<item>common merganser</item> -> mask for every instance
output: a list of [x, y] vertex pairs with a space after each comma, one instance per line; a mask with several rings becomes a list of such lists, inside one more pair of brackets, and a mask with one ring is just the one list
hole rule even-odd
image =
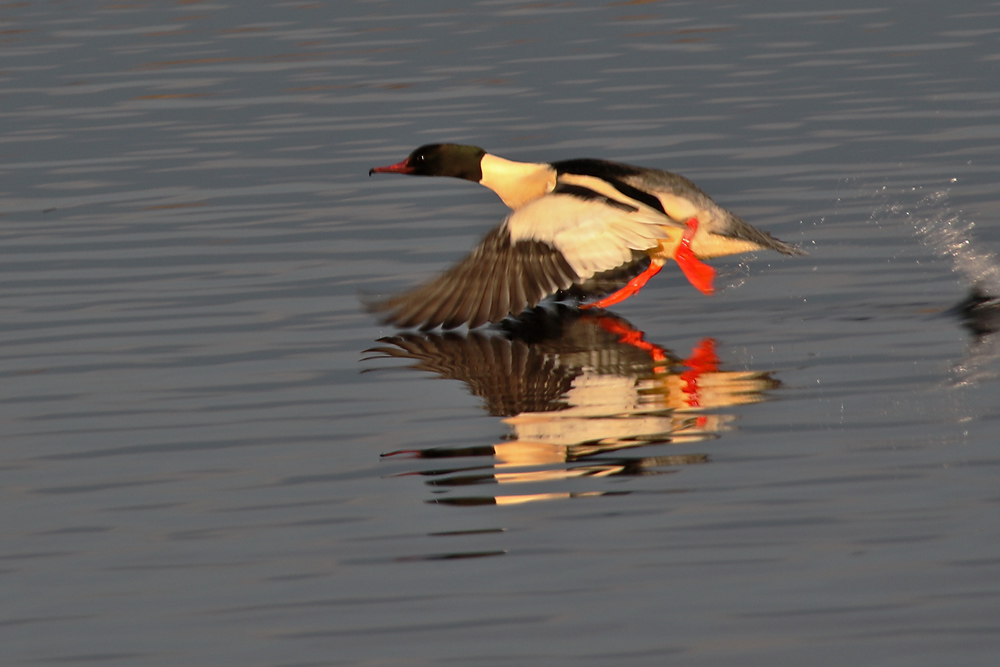
[[519, 313], [558, 291], [572, 290], [587, 296], [598, 284], [623, 277], [629, 282], [618, 291], [580, 308], [608, 307], [638, 292], [668, 259], [674, 259], [690, 282], [703, 293], [713, 294], [714, 269], [699, 260], [769, 248], [787, 255], [806, 255], [804, 251], [760, 231], [717, 204], [690, 180], [670, 172], [596, 159], [574, 159], [549, 163], [521, 163], [494, 156], [479, 147], [453, 144], [429, 144], [416, 149], [400, 163], [370, 169], [369, 173], [394, 173], [428, 176], [449, 176], [477, 182], [493, 190], [512, 211], [471, 253], [444, 274], [420, 287], [373, 305], [374, 309], [385, 313], [384, 321], [403, 328], [448, 329], [467, 324], [471, 329]]

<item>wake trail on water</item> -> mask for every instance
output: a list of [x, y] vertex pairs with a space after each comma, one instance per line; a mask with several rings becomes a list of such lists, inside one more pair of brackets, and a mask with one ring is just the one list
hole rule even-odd
[[938, 255], [952, 260], [954, 271], [964, 277], [972, 289], [984, 299], [1000, 298], [1000, 261], [995, 253], [977, 246], [973, 236], [974, 222], [963, 220], [961, 211], [956, 211], [948, 204], [948, 190], [943, 190], [922, 196], [915, 205], [895, 204], [887, 207], [892, 214], [907, 216], [925, 244], [932, 248]]
[[[952, 366], [953, 386], [971, 386], [998, 377], [997, 362], [1000, 358], [1000, 336], [996, 335], [1000, 328], [1000, 260], [996, 254], [976, 243], [973, 233], [975, 222], [964, 220], [960, 210], [953, 209], [948, 200], [949, 190], [940, 190], [920, 197], [913, 203], [901, 203], [887, 204], [873, 214], [873, 220], [903, 217], [910, 223], [920, 239], [940, 257], [950, 260], [954, 272], [963, 277], [969, 286], [969, 294], [947, 312], [959, 319], [973, 338], [964, 358]], [[915, 187], [912, 192], [919, 195], [920, 189]]]

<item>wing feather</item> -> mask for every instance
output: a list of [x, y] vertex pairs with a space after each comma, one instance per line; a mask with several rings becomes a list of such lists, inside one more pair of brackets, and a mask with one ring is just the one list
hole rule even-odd
[[510, 314], [518, 314], [528, 307], [535, 306], [545, 297], [570, 286], [579, 279], [558, 250], [545, 243], [529, 241], [512, 242], [506, 221], [489, 233], [470, 254], [440, 276], [421, 286], [383, 301], [369, 304], [372, 310], [383, 313], [384, 321], [403, 328], [419, 327], [426, 330], [442, 326], [447, 329], [467, 324], [473, 328], [488, 322], [498, 321]]
[[663, 239], [669, 236], [668, 229], [682, 226], [663, 214], [639, 202], [613, 200], [600, 193], [588, 198], [586, 187], [573, 186], [569, 192], [556, 192], [526, 204], [512, 213], [463, 259], [436, 279], [412, 290], [370, 306], [383, 314], [384, 321], [404, 328], [417, 327], [427, 330], [441, 326], [448, 329], [467, 324], [472, 328], [519, 313], [555, 293], [584, 284], [593, 277], [638, 262]]

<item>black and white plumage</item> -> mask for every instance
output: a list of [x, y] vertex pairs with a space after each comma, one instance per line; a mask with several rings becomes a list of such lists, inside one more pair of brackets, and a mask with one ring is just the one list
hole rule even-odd
[[440, 276], [417, 288], [373, 305], [375, 310], [385, 313], [385, 320], [402, 328], [419, 327], [426, 330], [441, 326], [447, 330], [465, 324], [472, 328], [518, 313], [557, 292], [584, 285], [605, 273], [633, 265], [647, 257], [645, 251], [666, 237], [661, 230], [662, 221], [648, 213], [641, 214], [638, 208], [623, 208], [616, 204], [594, 205], [593, 200], [581, 198], [579, 193], [557, 192], [527, 204], [512, 213], [486, 236], [467, 256]]
[[451, 176], [478, 182], [496, 192], [513, 210], [469, 255], [439, 277], [415, 289], [372, 305], [387, 322], [403, 328], [452, 328], [466, 324], [472, 328], [516, 314], [559, 291], [572, 290], [584, 295], [604, 277], [621, 274], [633, 279], [624, 288], [594, 305], [611, 305], [638, 291], [667, 259], [675, 259], [694, 286], [710, 294], [712, 270], [699, 259], [770, 248], [784, 254], [805, 254], [798, 249], [754, 228], [715, 203], [692, 182], [676, 174], [600, 160], [580, 159], [551, 163], [518, 163], [488, 154], [479, 147], [441, 144], [420, 147], [400, 163], [372, 169], [370, 173], [395, 173]]

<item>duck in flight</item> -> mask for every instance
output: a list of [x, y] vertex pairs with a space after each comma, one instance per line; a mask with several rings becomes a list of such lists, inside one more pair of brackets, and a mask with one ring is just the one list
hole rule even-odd
[[398, 164], [372, 168], [369, 172], [454, 177], [477, 182], [495, 192], [512, 212], [477, 245], [469, 255], [439, 277], [412, 290], [372, 305], [384, 315], [384, 321], [403, 328], [448, 329], [467, 324], [471, 329], [519, 313], [558, 291], [587, 297], [602, 292], [607, 284], [626, 286], [580, 308], [607, 307], [634, 295], [672, 258], [695, 288], [712, 295], [715, 271], [701, 259], [768, 249], [787, 255], [805, 255], [804, 251], [758, 230], [720, 206], [690, 180], [670, 172], [596, 159], [573, 159], [549, 163], [521, 163], [491, 155], [479, 147], [453, 144], [432, 144], [419, 147]]

